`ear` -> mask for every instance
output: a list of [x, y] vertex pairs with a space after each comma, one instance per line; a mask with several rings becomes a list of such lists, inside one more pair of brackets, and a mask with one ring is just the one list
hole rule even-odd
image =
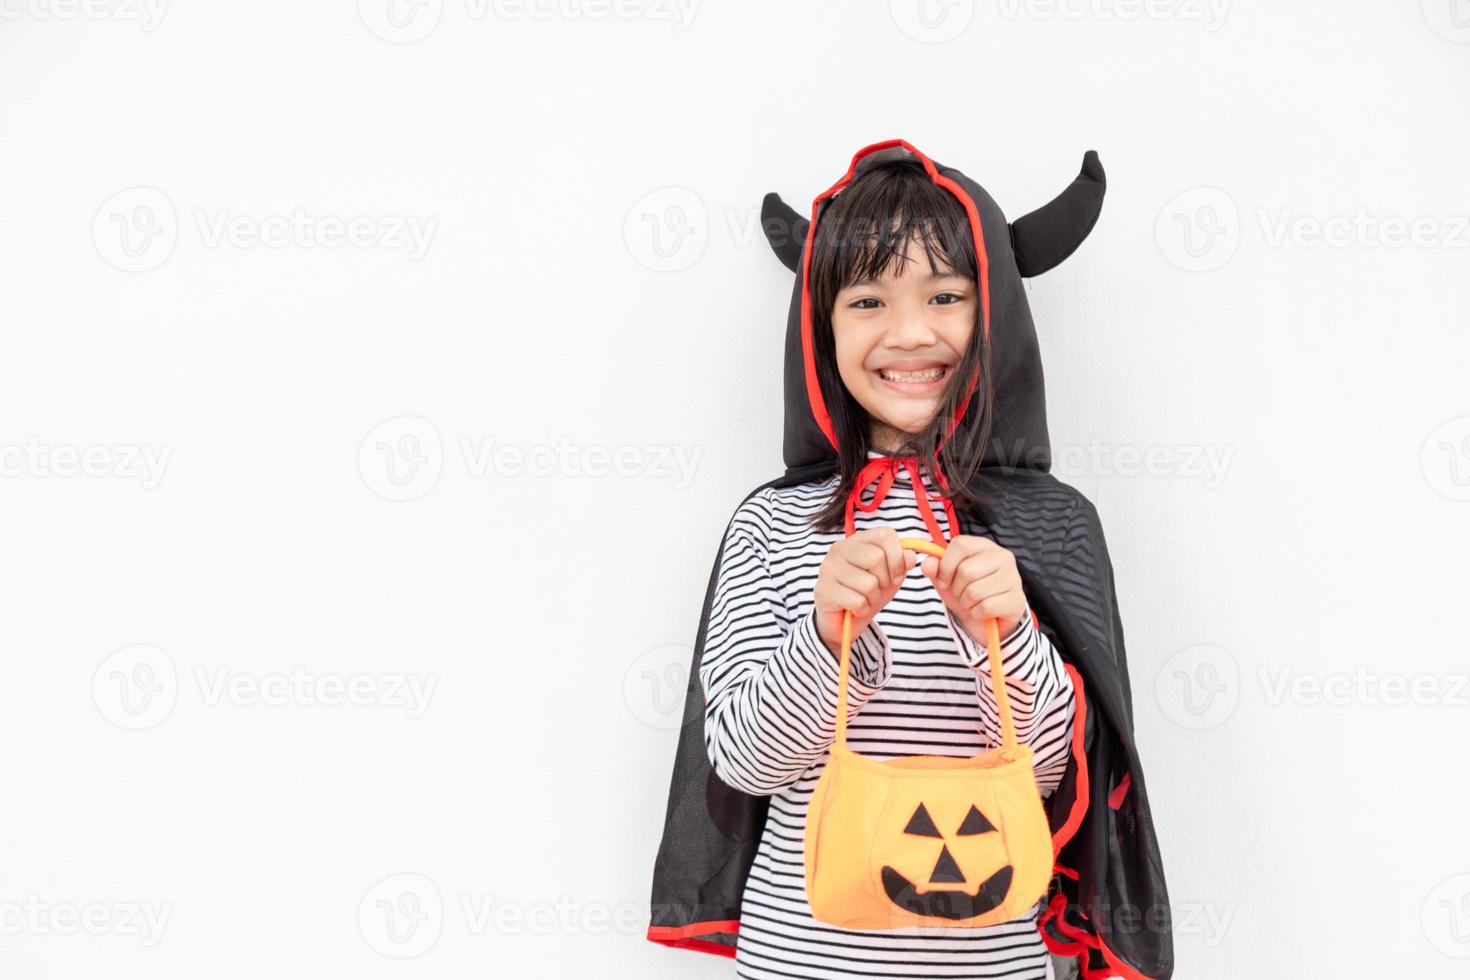
[[1106, 185], [1105, 175], [1097, 153], [1089, 149], [1085, 155], [1080, 174], [1065, 190], [1049, 203], [1010, 224], [1011, 241], [1020, 273], [1024, 278], [1039, 275], [1057, 266], [1074, 252], [1090, 233], [1099, 216]]
[[761, 223], [766, 239], [781, 262], [792, 272], [798, 272], [802, 253], [810, 221], [801, 217], [774, 192], [767, 194], [763, 200], [761, 212]]

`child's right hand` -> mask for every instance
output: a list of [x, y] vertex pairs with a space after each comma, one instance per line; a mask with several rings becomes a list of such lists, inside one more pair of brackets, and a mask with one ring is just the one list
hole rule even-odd
[[834, 657], [840, 657], [843, 612], [848, 609], [853, 615], [851, 635], [855, 640], [869, 624], [874, 615], [893, 598], [917, 560], [916, 552], [900, 547], [898, 532], [890, 526], [859, 531], [833, 544], [822, 562], [814, 589], [814, 603], [818, 633]]

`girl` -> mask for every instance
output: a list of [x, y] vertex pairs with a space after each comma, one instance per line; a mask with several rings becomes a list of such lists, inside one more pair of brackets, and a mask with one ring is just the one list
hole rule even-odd
[[[995, 406], [989, 364], [987, 283], [967, 207], [910, 154], [870, 160], [827, 205], [810, 240], [804, 301], [807, 384], [815, 417], [836, 444], [838, 471], [820, 480], [758, 490], [737, 509], [722, 547], [698, 677], [704, 696], [705, 746], [713, 773], [727, 786], [771, 801], [740, 905], [736, 973], [747, 978], [882, 977], [1002, 977], [1037, 980], [1054, 976], [1035, 910], [1011, 922], [984, 928], [838, 929], [813, 920], [804, 890], [803, 832], [810, 796], [833, 740], [838, 698], [838, 654], [844, 610], [854, 616], [847, 741], [859, 753], [878, 759], [915, 755], [973, 756], [1001, 743], [1000, 721], [985, 658], [984, 621], [997, 618], [1017, 738], [1033, 748], [1038, 786], [1047, 797], [1066, 771], [1077, 702], [1071, 676], [1031, 611], [1014, 554], [983, 534], [969, 533], [956, 517], [978, 502], [966, 489], [987, 451]], [[903, 536], [926, 536], [948, 546], [941, 560], [899, 546]], [[927, 882], [962, 882], [963, 874], [945, 850]]]

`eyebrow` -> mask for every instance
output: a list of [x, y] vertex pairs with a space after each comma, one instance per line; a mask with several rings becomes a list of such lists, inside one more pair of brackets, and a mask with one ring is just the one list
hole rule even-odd
[[[967, 278], [955, 271], [937, 271], [931, 273], [926, 280], [930, 282], [941, 279], [958, 278]], [[869, 277], [853, 280], [849, 287], [856, 287], [876, 283], [878, 280], [874, 277]]]

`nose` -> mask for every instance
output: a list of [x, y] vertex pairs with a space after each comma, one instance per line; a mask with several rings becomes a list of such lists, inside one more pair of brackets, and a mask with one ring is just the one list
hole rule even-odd
[[899, 307], [896, 321], [885, 336], [885, 346], [906, 350], [935, 346], [938, 337], [928, 323], [924, 304], [905, 304]]
[[935, 867], [929, 879], [930, 883], [964, 883], [966, 879], [958, 865], [948, 850], [947, 846], [942, 846], [941, 852]]

